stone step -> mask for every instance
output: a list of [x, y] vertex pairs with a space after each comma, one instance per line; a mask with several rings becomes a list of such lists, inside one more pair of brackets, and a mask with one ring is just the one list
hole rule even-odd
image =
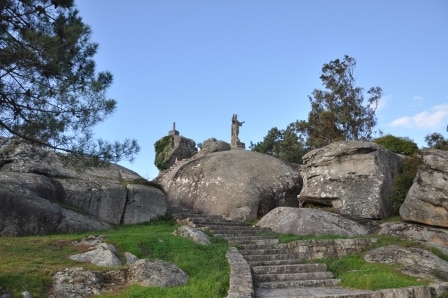
[[197, 225], [207, 226], [216, 225], [220, 225], [225, 226], [223, 225], [232, 226], [241, 226], [241, 224], [236, 222], [234, 222], [219, 218], [214, 219], [216, 218], [210, 219], [212, 218], [196, 217], [198, 218], [192, 217], [188, 217], [183, 219], [186, 220], [188, 219], [191, 222]]
[[275, 238], [264, 237], [256, 234], [242, 234], [236, 233], [232, 234], [228, 233], [224, 234], [217, 234], [213, 233], [215, 237], [219, 237], [223, 238], [227, 240], [266, 240], [277, 239]]
[[265, 248], [263, 249], [243, 249], [240, 251], [243, 256], [256, 255], [262, 255], [281, 254], [287, 254], [287, 250], [285, 249], [269, 248]]
[[208, 226], [210, 230], [223, 231], [233, 231], [237, 230], [250, 231], [255, 231], [259, 233], [268, 232], [272, 231], [268, 228], [265, 228], [253, 227], [239, 224], [235, 225], [226, 225], [212, 224]]
[[248, 262], [252, 267], [255, 266], [269, 266], [288, 265], [293, 265], [300, 264], [300, 261], [292, 259], [287, 259], [285, 260], [278, 260], [252, 261], [248, 261]]
[[316, 263], [314, 264], [291, 264], [285, 265], [263, 266], [252, 266], [253, 273], [258, 274], [278, 274], [295, 273], [318, 272], [324, 272], [328, 270], [326, 264], [320, 263]]
[[225, 237], [225, 236], [229, 237], [234, 236], [260, 236], [258, 231], [253, 230], [235, 229], [234, 231], [228, 230], [217, 230], [208, 228], [208, 230], [216, 236], [221, 235], [219, 236]]
[[288, 254], [283, 254], [275, 254], [255, 255], [244, 255], [244, 257], [249, 263], [254, 262], [260, 262], [278, 260], [290, 260], [292, 259], [290, 255]]
[[257, 287], [259, 288], [272, 289], [303, 287], [332, 287], [336, 286], [340, 283], [340, 279], [320, 279], [316, 280], [301, 280], [287, 281], [265, 282], [261, 282], [257, 283]]
[[205, 222], [209, 223], [224, 222], [229, 222], [237, 224], [236, 222], [232, 222], [225, 219], [220, 216], [216, 215], [211, 215], [193, 214], [172, 214], [171, 216], [177, 219], [188, 219], [192, 221]]
[[233, 237], [235, 238], [228, 239], [229, 244], [234, 245], [244, 245], [242, 246], [249, 245], [261, 245], [274, 244], [278, 244], [279, 242], [279, 240], [275, 238], [269, 239], [264, 238], [252, 239], [247, 239], [244, 237]]
[[167, 213], [171, 214], [172, 215], [192, 215], [190, 216], [199, 215], [204, 215], [201, 211], [197, 210], [191, 210], [179, 208], [175, 207], [177, 208], [169, 207], [168, 205], [167, 209]]
[[259, 282], [267, 282], [288, 281], [297, 281], [316, 280], [320, 280], [333, 279], [333, 274], [327, 270], [323, 272], [313, 272], [299, 273], [277, 274], [255, 274], [254, 279]]
[[278, 243], [259, 244], [253, 243], [255, 244], [247, 244], [241, 249], [241, 253], [244, 253], [245, 251], [258, 250], [278, 249], [285, 249], [285, 245], [281, 244], [278, 240]]

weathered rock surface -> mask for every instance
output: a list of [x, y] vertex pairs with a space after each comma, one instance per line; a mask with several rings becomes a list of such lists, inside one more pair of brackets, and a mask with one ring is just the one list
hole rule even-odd
[[113, 291], [116, 286], [123, 285], [125, 282], [125, 272], [119, 270], [107, 272], [96, 272], [85, 269], [81, 267], [70, 267], [57, 272], [53, 277], [52, 285], [53, 287], [52, 294], [59, 298], [70, 298], [75, 297], [80, 298], [85, 297], [89, 297], [93, 295], [99, 295], [104, 293]]
[[86, 247], [90, 249], [93, 249], [99, 245], [103, 243], [103, 242], [106, 237], [105, 235], [90, 235], [88, 236], [83, 238], [79, 240], [73, 241], [72, 242], [73, 245], [77, 246], [81, 246]]
[[444, 282], [448, 281], [448, 263], [430, 252], [422, 249], [411, 247], [404, 247], [397, 245], [389, 245], [391, 246], [381, 247], [367, 252], [364, 258], [367, 262], [376, 262], [391, 265], [399, 263], [404, 266], [397, 269], [401, 272], [408, 275], [423, 279], [430, 279], [436, 282]]
[[53, 233], [66, 233], [108, 229], [114, 224], [127, 223], [138, 223], [148, 221], [155, 217], [166, 214], [166, 199], [163, 191], [151, 185], [136, 173], [118, 165], [108, 164], [97, 167], [78, 167], [69, 161], [69, 156], [15, 142], [13, 139], [0, 138], [0, 196], [4, 200], [0, 210], [0, 235], [10, 236], [37, 235]]
[[199, 210], [207, 214], [221, 215], [231, 219], [239, 220], [254, 219], [265, 214], [274, 208], [280, 206], [297, 206], [297, 196], [302, 186], [302, 181], [299, 171], [278, 159], [265, 154], [243, 150], [232, 150], [207, 154], [190, 160], [174, 169], [157, 180], [164, 188], [167, 193], [169, 203]]
[[423, 162], [418, 171], [413, 184], [410, 189], [403, 204], [401, 205], [399, 213], [404, 220], [416, 222], [434, 226], [444, 227], [448, 227], [448, 152], [437, 150], [423, 150], [422, 157]]
[[79, 254], [69, 256], [70, 259], [75, 261], [89, 263], [99, 266], [106, 267], [117, 266], [121, 266], [122, 264], [121, 260], [116, 255], [117, 250], [113, 245], [105, 243], [101, 243], [95, 247], [95, 249]]
[[206, 154], [216, 152], [232, 150], [230, 144], [226, 142], [221, 140], [217, 140], [216, 138], [210, 138], [203, 142], [200, 154]]
[[191, 240], [197, 243], [203, 244], [207, 244], [206, 245], [211, 243], [208, 235], [203, 232], [202, 231], [192, 227], [184, 225], [176, 229], [173, 233], [173, 235], [180, 236]]
[[403, 239], [411, 240], [420, 242], [420, 243], [435, 247], [448, 256], [448, 229], [438, 228], [434, 227], [426, 226], [419, 224], [396, 222], [390, 222], [381, 224], [378, 234], [383, 235], [391, 235], [396, 236]]
[[75, 297], [80, 298], [95, 295], [100, 295], [109, 292], [116, 291], [125, 286], [134, 284], [138, 284], [144, 286], [171, 287], [182, 285], [188, 282], [188, 277], [184, 271], [172, 264], [161, 261], [152, 261], [141, 259], [130, 265], [128, 269], [100, 272], [85, 269], [81, 267], [69, 267], [57, 272], [53, 277], [52, 286], [52, 293], [55, 297], [62, 298], [70, 298]]
[[0, 286], [0, 298], [11, 298], [13, 297], [11, 293], [7, 291]]
[[125, 251], [124, 256], [126, 260], [126, 265], [130, 265], [133, 264], [139, 260], [139, 258], [131, 253], [127, 252], [126, 253]]
[[158, 260], [152, 261], [146, 259], [142, 259], [130, 265], [130, 266], [127, 272], [128, 279], [128, 283], [137, 284], [145, 286], [172, 287], [182, 285], [188, 283], [188, 276], [183, 270], [176, 266], [172, 264], [162, 261]]
[[365, 235], [369, 233], [368, 229], [364, 226], [342, 216], [332, 213], [316, 209], [304, 208], [278, 207], [271, 211], [263, 217], [260, 220], [257, 225], [261, 227], [267, 227], [278, 233], [301, 235], [333, 235], [354, 236]]
[[[102, 230], [111, 228], [111, 225], [90, 215], [81, 213], [62, 207], [58, 204], [44, 198], [38, 195], [38, 191], [34, 192], [33, 186], [46, 194], [51, 194], [52, 190], [45, 189], [46, 183], [52, 179], [34, 174], [6, 173], [0, 172], [0, 196], [2, 199], [2, 204], [0, 208], [0, 235], [5, 236], [37, 235], [48, 234], [59, 232], [70, 233], [92, 230]], [[23, 178], [28, 180], [30, 184], [22, 183]]]
[[166, 201], [163, 194], [160, 189], [137, 184], [127, 184], [127, 194], [128, 198], [125, 207], [125, 211], [121, 223], [126, 224], [131, 224], [150, 221], [166, 213]]
[[160, 139], [156, 144], [159, 144], [160, 148], [156, 149], [155, 164], [159, 169], [168, 169], [178, 161], [190, 158], [196, 154], [198, 150], [197, 150], [195, 141], [191, 139], [181, 136], [177, 134], [171, 134]]
[[340, 214], [363, 218], [382, 219], [391, 214], [391, 205], [388, 199], [392, 189], [394, 173], [399, 169], [402, 159], [397, 155], [374, 143], [360, 141], [335, 142], [323, 148], [314, 150], [303, 156], [304, 164], [302, 168], [303, 184], [301, 195], [301, 200], [310, 203], [316, 203], [336, 208]]
[[[78, 267], [66, 268], [56, 273], [53, 277], [53, 283], [52, 294], [59, 298], [62, 297], [89, 297], [92, 295], [99, 295], [106, 292], [116, 291], [125, 286], [135, 284], [146, 286], [170, 287], [182, 285], [188, 282], [188, 276], [184, 271], [173, 264], [158, 260], [151, 261], [146, 259], [141, 259], [126, 251], [124, 254], [128, 268], [124, 269], [105, 272], [98, 272]], [[112, 245], [103, 242], [106, 236], [98, 235], [96, 236], [92, 235], [77, 241], [72, 241], [73, 245], [89, 247], [91, 250], [85, 253], [69, 256], [69, 258], [76, 261], [94, 264], [98, 266], [108, 267], [113, 266], [121, 266], [122, 264], [118, 257], [116, 248]]]

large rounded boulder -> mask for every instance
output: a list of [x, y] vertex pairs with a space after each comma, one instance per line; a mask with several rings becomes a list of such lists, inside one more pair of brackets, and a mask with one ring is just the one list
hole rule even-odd
[[365, 235], [369, 233], [369, 229], [365, 226], [340, 215], [321, 210], [308, 208], [296, 208], [280, 207], [273, 210], [263, 217], [257, 224], [259, 226], [269, 228], [276, 232], [285, 234], [304, 235], [311, 235], [315, 236], [320, 235], [340, 235], [353, 237], [354, 236]]
[[243, 150], [230, 150], [208, 154], [190, 160], [160, 177], [156, 180], [164, 187], [167, 194], [168, 203], [196, 209], [208, 214], [221, 215], [229, 219], [240, 220], [256, 219], [278, 206], [298, 206], [297, 196], [302, 186], [302, 180], [299, 171], [295, 168], [277, 158], [264, 154]]

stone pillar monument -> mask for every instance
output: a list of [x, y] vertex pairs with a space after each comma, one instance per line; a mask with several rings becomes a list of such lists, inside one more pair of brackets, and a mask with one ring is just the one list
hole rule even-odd
[[179, 135], [179, 130], [178, 132], [175, 128], [175, 124], [176, 125], [174, 121], [173, 124], [173, 129], [169, 131], [169, 135]]
[[239, 135], [239, 127], [243, 125], [244, 121], [243, 122], [239, 122], [237, 118], [237, 114], [233, 114], [232, 118], [231, 133], [231, 149], [245, 149], [245, 143], [240, 142], [238, 135]]

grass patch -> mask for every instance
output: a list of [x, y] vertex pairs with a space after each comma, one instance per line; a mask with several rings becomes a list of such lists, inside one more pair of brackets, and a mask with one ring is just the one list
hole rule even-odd
[[55, 272], [65, 267], [72, 266], [79, 266], [79, 263], [69, 260], [67, 256], [80, 252], [77, 248], [71, 245], [71, 241], [78, 237], [74, 235], [60, 235], [56, 236], [26, 237], [0, 237], [0, 253], [2, 261], [0, 263], [0, 285], [7, 290], [12, 291], [14, 298], [24, 291], [28, 291], [32, 293], [33, 297], [48, 297], [47, 291], [51, 285], [51, 278]]
[[414, 247], [429, 250], [446, 261], [448, 257], [435, 248], [429, 248], [423, 245], [413, 241], [401, 239], [393, 236], [385, 235], [374, 235], [378, 242], [371, 245], [363, 252], [342, 258], [330, 258], [316, 261], [326, 263], [329, 271], [333, 273], [335, 277], [341, 280], [341, 286], [352, 288], [370, 290], [375, 290], [424, 285], [428, 285], [429, 281], [420, 279], [402, 274], [396, 270], [402, 266], [400, 264], [392, 265], [377, 263], [371, 263], [364, 261], [364, 257], [365, 251], [380, 247], [391, 245], [399, 245], [405, 247]]
[[341, 280], [341, 286], [352, 288], [370, 290], [375, 290], [423, 285], [429, 284], [429, 281], [420, 281], [413, 277], [402, 274], [396, 270], [400, 266], [396, 265], [388, 265], [377, 263], [371, 263], [365, 262], [362, 255], [358, 254], [359, 255], [352, 255], [339, 259], [326, 259], [325, 262], [332, 273]]
[[[164, 219], [144, 224], [119, 226], [115, 229], [95, 233], [106, 235], [105, 242], [113, 244], [118, 248], [121, 253], [128, 252], [132, 253], [140, 258], [159, 259], [172, 263], [184, 270], [189, 276], [189, 282], [183, 286], [172, 288], [165, 288], [133, 286], [125, 288], [122, 292], [109, 294], [101, 297], [223, 297], [227, 295], [230, 271], [225, 255], [228, 249], [228, 245], [226, 241], [216, 238], [211, 238], [212, 245], [202, 245], [181, 237], [171, 235], [177, 226], [172, 220]], [[67, 256], [81, 252], [80, 248], [73, 246], [71, 242], [85, 237], [90, 234], [59, 235], [24, 237], [0, 237], [0, 254], [2, 258], [0, 265], [0, 285], [5, 289], [12, 292], [14, 297], [19, 296], [22, 291], [29, 291], [34, 298], [43, 297], [48, 297], [48, 291], [51, 286], [51, 279], [56, 272], [66, 267], [80, 266], [97, 271], [107, 271], [112, 269], [71, 261]]]

